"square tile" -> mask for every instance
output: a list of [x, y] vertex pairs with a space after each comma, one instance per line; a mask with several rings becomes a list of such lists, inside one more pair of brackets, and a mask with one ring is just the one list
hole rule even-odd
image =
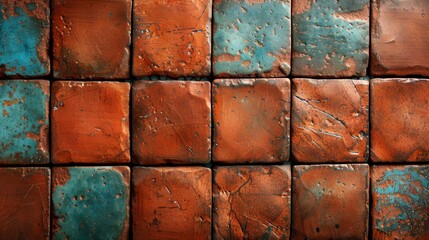
[[53, 239], [120, 239], [124, 240], [129, 238], [128, 230], [129, 226], [129, 200], [130, 168], [121, 166], [119, 167], [53, 167], [53, 174], [52, 200], [53, 210], [53, 218], [52, 235]]
[[210, 168], [196, 167], [137, 167], [133, 169], [133, 197], [132, 202], [133, 224], [133, 239], [211, 239], [211, 233], [212, 176]]
[[132, 121], [133, 133], [133, 160], [135, 164], [152, 165], [156, 165], [175, 164], [179, 165], [194, 164], [202, 164], [210, 162], [211, 140], [211, 95], [209, 82], [183, 81], [135, 81], [133, 85], [132, 95], [133, 123]]
[[213, 112], [214, 130], [213, 161], [219, 163], [276, 163], [288, 161], [289, 157], [290, 104], [290, 80], [285, 79], [218, 79], [213, 82]]
[[253, 76], [276, 77], [283, 77], [289, 75], [290, 71], [291, 45], [291, 23], [290, 19], [291, 11], [291, 5], [290, 0], [277, 0], [267, 1], [251, 0], [245, 1], [215, 0], [213, 8], [214, 13], [213, 46], [213, 69], [214, 75], [218, 77], [231, 76]]
[[429, 54], [429, 35], [428, 26], [429, 18], [428, 14], [429, 10], [429, 1], [421, 0], [409, 0], [405, 1], [373, 1], [372, 11], [371, 28], [371, 34], [372, 38], [371, 45], [371, 74], [375, 76], [383, 76], [390, 75], [394, 76], [419, 75], [429, 77], [429, 61], [426, 59]]
[[129, 64], [130, 60], [131, 28], [131, 0], [53, 0], [52, 6], [53, 8], [52, 20], [53, 28], [53, 74], [56, 79], [121, 79], [130, 78], [130, 73]]
[[334, 165], [306, 165], [294, 166], [293, 177], [293, 190], [292, 209], [293, 213], [292, 230], [293, 239], [368, 239], [369, 199], [369, 166], [366, 164], [336, 164]]
[[5, 164], [46, 164], [50, 162], [49, 155], [49, 98], [50, 92], [49, 85], [49, 81], [41, 80], [2, 80], [0, 83], [0, 147], [0, 165]]
[[173, 77], [184, 76], [209, 76], [211, 71], [211, 34], [212, 0], [180, 1], [158, 0], [134, 0], [133, 29], [134, 34], [133, 41], [133, 75], [140, 77], [144, 76], [161, 75]]
[[50, 11], [49, 0], [27, 0], [23, 1], [9, 0], [1, 0], [0, 5], [0, 78], [19, 77], [39, 77], [49, 75], [50, 71], [49, 44], [50, 38]]
[[371, 170], [372, 188], [372, 207], [371, 211], [372, 217], [372, 235], [373, 239], [429, 239], [429, 165], [411, 165], [399, 166], [391, 165], [389, 166], [373, 166]]
[[0, 168], [0, 185], [2, 189], [2, 194], [0, 198], [0, 239], [43, 239], [48, 240], [50, 236], [50, 196], [51, 176], [49, 168], [21, 167], [23, 168]]
[[214, 239], [289, 239], [290, 235], [291, 209], [291, 170], [289, 165], [281, 166], [239, 166], [217, 167], [214, 170], [213, 195], [213, 215]]
[[58, 81], [53, 83], [52, 92], [51, 110], [52, 114], [52, 150], [53, 160], [54, 164], [75, 163], [130, 163], [129, 111], [129, 104], [130, 84], [125, 82], [88, 82], [66, 81]]
[[332, 77], [337, 78], [342, 77], [361, 76], [365, 76], [368, 64], [369, 52], [369, 8], [370, 4], [369, 0], [344, 1], [332, 0], [318, 0], [312, 1], [296, 0], [292, 0], [293, 41], [292, 54], [292, 73], [294, 76], [315, 77]]
[[366, 162], [369, 154], [369, 146], [368, 131], [369, 119], [368, 115], [369, 101], [369, 84], [367, 80], [335, 79], [328, 80], [322, 79], [293, 79], [292, 92], [292, 154], [295, 161], [305, 163], [350, 162]]
[[375, 162], [429, 162], [429, 156], [429, 79], [372, 79], [371, 82], [371, 139], [371, 159]]

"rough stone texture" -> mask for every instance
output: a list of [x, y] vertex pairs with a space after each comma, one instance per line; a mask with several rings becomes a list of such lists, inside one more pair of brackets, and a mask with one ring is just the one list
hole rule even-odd
[[368, 64], [369, 46], [369, 0], [344, 1], [332, 0], [292, 0], [293, 29], [292, 74], [295, 76], [318, 77], [338, 77], [365, 76]]
[[129, 113], [129, 100], [130, 84], [123, 82], [82, 82], [58, 81], [53, 83], [52, 92], [51, 110], [52, 114], [52, 147], [53, 163], [125, 163], [130, 161]]
[[49, 75], [50, 71], [49, 45], [50, 33], [50, 13], [49, 0], [1, 0], [0, 5], [0, 78], [19, 77], [39, 77]]
[[371, 75], [378, 76], [392, 75], [396, 76], [417, 75], [429, 76], [429, 62], [427, 58], [429, 54], [429, 34], [428, 27], [429, 1], [425, 0], [397, 0], [393, 1], [379, 0], [373, 0], [371, 25], [371, 34], [372, 38], [371, 45]]
[[214, 129], [213, 162], [224, 163], [265, 163], [286, 162], [289, 158], [290, 103], [290, 81], [284, 78], [282, 79], [233, 79], [215, 80], [213, 84], [213, 113]]
[[294, 166], [293, 177], [293, 192], [292, 209], [293, 213], [292, 230], [293, 239], [368, 239], [369, 197], [369, 166], [365, 164], [337, 164], [335, 165], [308, 165]]
[[369, 150], [368, 131], [369, 83], [365, 80], [352, 80], [342, 79], [336, 80], [294, 79], [292, 89], [292, 146], [292, 154], [297, 162], [314, 163], [318, 162], [322, 163], [331, 162], [366, 162]]
[[206, 163], [210, 161], [211, 141], [211, 105], [210, 82], [180, 81], [136, 81], [133, 85], [133, 101], [132, 105], [133, 113], [133, 120], [132, 124], [133, 128], [133, 161], [137, 164], [155, 165], [170, 164], [191, 164]]
[[213, 198], [213, 204], [214, 210], [213, 215], [214, 235], [214, 239], [289, 239], [290, 234], [291, 206], [291, 172], [289, 164], [281, 166], [247, 166], [225, 167], [218, 167], [214, 169]]
[[140, 76], [163, 75], [172, 77], [179, 76], [206, 76], [210, 75], [211, 69], [211, 32], [212, 0], [183, 0], [179, 1], [163, 0], [134, 0], [133, 30], [134, 34], [133, 41], [133, 76]]
[[53, 28], [53, 69], [54, 77], [60, 79], [123, 79], [130, 77], [129, 66], [130, 59], [129, 48], [131, 41], [131, 0], [53, 0], [53, 14], [52, 18]]
[[133, 169], [133, 197], [132, 201], [133, 213], [133, 239], [196, 239], [211, 239], [211, 206], [212, 198], [211, 171], [209, 168], [197, 167], [177, 167], [173, 168], [165, 167], [154, 168], [138, 167]]
[[214, 25], [213, 48], [213, 71], [215, 75], [219, 77], [228, 76], [253, 76], [276, 77], [283, 77], [289, 75], [290, 71], [291, 45], [291, 23], [290, 19], [291, 11], [291, 5], [290, 0], [276, 0], [270, 1], [250, 0], [242, 1], [220, 0], [214, 0]]
[[49, 131], [49, 81], [41, 80], [2, 80], [0, 84], [0, 164], [44, 164], [49, 163], [49, 145], [48, 141]]
[[0, 199], [0, 239], [4, 240], [9, 239], [43, 239], [48, 240], [50, 235], [50, 168], [30, 168], [0, 168], [0, 184], [2, 191]]
[[429, 79], [371, 79], [371, 132], [371, 159], [375, 162], [429, 162], [429, 156]]
[[424, 240], [429, 238], [429, 165], [409, 165], [405, 166], [375, 166], [371, 169], [372, 189], [372, 235], [373, 239], [403, 239], [405, 240], [418, 239]]
[[130, 168], [121, 166], [123, 167], [53, 167], [53, 173], [52, 202], [53, 206], [52, 231], [53, 239], [67, 239], [71, 240], [76, 239], [128, 239], [129, 219], [129, 196]]

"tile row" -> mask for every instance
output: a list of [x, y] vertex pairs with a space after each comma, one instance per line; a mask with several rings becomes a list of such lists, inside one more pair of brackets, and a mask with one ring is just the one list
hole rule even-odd
[[365, 76], [370, 61], [370, 76], [429, 76], [429, 62], [426, 57], [429, 53], [429, 32], [427, 28], [429, 4], [426, 0], [396, 1], [380, 1], [360, 0], [356, 1], [320, 0], [314, 1], [302, 0], [244, 1], [222, 0], [171, 1], [163, 0], [66, 0], [27, 0], [23, 1], [3, 0], [0, 4], [0, 78], [44, 77], [52, 73], [55, 79], [123, 79], [156, 75], [174, 77], [197, 77], [214, 75], [218, 77], [285, 77], [291, 74], [298, 77], [320, 77], [339, 78], [355, 76]]
[[429, 162], [429, 79], [378, 79], [364, 80], [342, 79], [292, 79], [280, 78], [276, 79], [217, 79], [213, 83], [202, 81], [133, 81], [132, 86], [127, 82], [56, 81], [51, 84], [44, 80], [10, 80], [0, 81], [0, 164], [46, 164], [51, 161], [55, 164], [123, 164], [132, 162], [138, 165], [186, 165], [215, 163], [220, 164], [263, 163], [282, 163], [290, 160], [300, 163], [340, 163], [367, 162], [369, 157], [374, 162]]
[[108, 167], [53, 167], [52, 171], [48, 168], [0, 168], [0, 182], [2, 189], [0, 220], [0, 228], [4, 239], [28, 238], [37, 239], [60, 239], [128, 239], [130, 234], [133, 239], [325, 239], [368, 239], [371, 235], [373, 239], [429, 239], [429, 165], [378, 165], [370, 167], [366, 164], [334, 164], [330, 165], [311, 165], [231, 166], [215, 167], [213, 171], [203, 167], [133, 167], [131, 176], [129, 167], [122, 166]]

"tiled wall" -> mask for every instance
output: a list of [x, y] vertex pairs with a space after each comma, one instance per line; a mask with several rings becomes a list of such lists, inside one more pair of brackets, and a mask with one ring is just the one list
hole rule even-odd
[[429, 2], [424, 0], [270, 0], [28, 0], [0, 0], [0, 226], [0, 239], [350, 239], [429, 239]]

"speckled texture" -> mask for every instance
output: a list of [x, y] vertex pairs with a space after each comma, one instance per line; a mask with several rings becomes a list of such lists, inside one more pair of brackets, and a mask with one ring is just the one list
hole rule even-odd
[[290, 106], [290, 83], [289, 79], [281, 78], [283, 79], [226, 79], [222, 80], [218, 79], [213, 82], [213, 120], [214, 128], [213, 161], [219, 163], [276, 163], [288, 161], [289, 157]]
[[157, 165], [174, 164], [183, 165], [207, 163], [210, 161], [211, 145], [211, 95], [209, 82], [181, 81], [135, 81], [133, 85], [132, 101], [133, 117], [132, 123], [133, 131], [133, 160], [135, 164], [152, 165]]
[[429, 165], [410, 165], [406, 166], [374, 166], [371, 173], [372, 183], [372, 235], [373, 239], [399, 239], [410, 240], [415, 239], [424, 240], [429, 239]]
[[371, 159], [375, 162], [429, 162], [429, 79], [371, 79], [371, 118], [370, 122], [371, 146]]
[[39, 77], [48, 75], [50, 71], [49, 46], [50, 30], [50, 23], [49, 19], [50, 15], [49, 0], [1, 0], [0, 5], [0, 77]]
[[53, 188], [52, 192], [53, 216], [53, 225], [52, 234], [53, 239], [66, 239], [71, 240], [78, 239], [128, 239], [129, 217], [129, 193], [130, 171], [129, 167], [75, 167], [61, 168], [57, 167], [53, 169]]
[[41, 80], [4, 80], [0, 82], [0, 160], [0, 164], [44, 164], [49, 163], [49, 147], [48, 143], [49, 131], [49, 81]]
[[50, 178], [50, 168], [32, 168], [24, 167], [22, 168], [0, 168], [0, 185], [1, 189], [0, 206], [0, 239], [5, 240], [33, 239], [48, 240], [50, 235]]
[[369, 105], [369, 84], [367, 80], [357, 80], [339, 79], [335, 80], [315, 79], [293, 79], [292, 86], [292, 155], [297, 162], [310, 163], [343, 162], [366, 162], [369, 154], [369, 131], [368, 133], [369, 123], [368, 111]]
[[129, 105], [130, 84], [126, 82], [99, 82], [57, 81], [53, 83], [52, 90], [51, 110], [52, 116], [52, 161], [57, 164], [72, 163], [130, 163]]
[[131, 0], [52, 0], [53, 13], [52, 17], [53, 31], [53, 74], [56, 79], [125, 79], [130, 77], [129, 65], [130, 61], [131, 27]]
[[291, 205], [291, 170], [289, 165], [281, 166], [247, 166], [225, 167], [216, 167], [214, 171], [213, 194], [213, 206], [214, 210], [213, 215], [214, 239], [289, 239], [290, 235]]
[[293, 210], [292, 233], [293, 239], [358, 239], [363, 240], [368, 239], [369, 197], [369, 166], [366, 164], [332, 164], [328, 165], [294, 165], [293, 176], [292, 212]]
[[369, 0], [344, 1], [332, 0], [292, 0], [293, 31], [292, 72], [293, 76], [318, 77], [338, 77], [365, 76], [368, 64], [369, 40]]
[[162, 239], [179, 240], [185, 239], [194, 240], [211, 239], [211, 229], [212, 177], [210, 168], [196, 167], [161, 167], [155, 168], [137, 167], [133, 169], [133, 197], [132, 201], [133, 221], [133, 239], [141, 239], [164, 240]]
[[291, 32], [291, 24], [290, 19], [291, 11], [290, 0], [273, 0], [269, 1], [249, 0], [214, 0], [214, 25], [213, 48], [213, 71], [215, 75], [219, 77], [228, 76], [253, 76], [276, 77], [287, 76], [290, 72]]
[[400, 76], [419, 75], [429, 77], [429, 62], [427, 58], [429, 55], [429, 31], [428, 27], [429, 19], [429, 1], [425, 0], [372, 0], [372, 4], [371, 35], [372, 39], [371, 44], [371, 74], [375, 76]]
[[164, 0], [134, 0], [133, 17], [133, 75], [138, 77], [156, 75], [163, 75], [172, 77], [185, 76], [209, 76], [211, 71], [211, 32], [212, 0], [182, 0], [178, 1]]

